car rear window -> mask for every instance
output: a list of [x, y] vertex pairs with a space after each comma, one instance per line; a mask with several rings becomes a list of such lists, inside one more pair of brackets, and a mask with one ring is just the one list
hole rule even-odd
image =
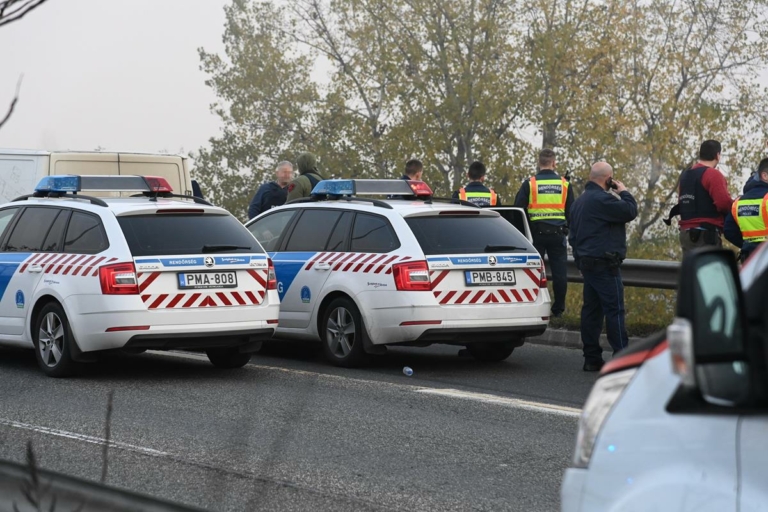
[[204, 246], [209, 246], [208, 253], [260, 253], [264, 252], [254, 237], [243, 225], [230, 215], [194, 214], [154, 214], [150, 215], [126, 216], [117, 217], [133, 256], [181, 255], [186, 254], [202, 254]]
[[[521, 248], [518, 252], [534, 252], [526, 238], [508, 222], [503, 217], [479, 215], [440, 215], [442, 216], [409, 217], [405, 219], [415, 236], [422, 249], [426, 255], [484, 253], [488, 246], [504, 246]], [[503, 252], [502, 248], [498, 250], [489, 252]]]

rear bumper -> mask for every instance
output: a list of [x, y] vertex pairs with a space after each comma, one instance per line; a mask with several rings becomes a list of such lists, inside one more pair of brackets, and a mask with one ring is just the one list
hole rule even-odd
[[479, 341], [512, 341], [522, 338], [539, 335], [546, 330], [551, 304], [546, 290], [542, 290], [538, 300], [531, 303], [502, 304], [462, 305], [439, 306], [431, 293], [417, 292], [363, 292], [356, 297], [373, 345], [380, 345], [413, 342], [448, 343], [460, 344]]
[[[169, 348], [182, 348], [181, 344], [195, 348], [205, 348], [215, 346], [230, 346], [248, 342], [241, 339], [252, 332], [262, 340], [270, 338], [274, 331], [279, 313], [279, 305], [277, 301], [256, 306], [226, 307], [210, 307], [178, 310], [168, 309], [148, 311], [138, 296], [102, 296], [80, 295], [67, 298], [64, 304], [77, 344], [82, 352], [86, 352], [124, 348], [132, 339], [144, 339], [146, 343], [154, 343], [151, 347], [134, 345], [134, 348], [163, 348], [157, 344], [163, 339], [176, 340]], [[194, 341], [194, 347], [189, 346], [192, 342], [183, 342], [184, 337]], [[113, 332], [107, 330], [115, 328], [126, 329]], [[131, 327], [144, 327], [141, 329], [131, 329]], [[222, 339], [228, 340], [220, 344]]]
[[274, 328], [254, 329], [242, 331], [228, 331], [220, 332], [169, 334], [162, 335], [154, 334], [143, 334], [135, 335], [129, 339], [124, 348], [165, 350], [172, 349], [201, 349], [223, 347], [241, 347], [242, 352], [255, 351], [257, 343], [271, 338], [274, 332]]

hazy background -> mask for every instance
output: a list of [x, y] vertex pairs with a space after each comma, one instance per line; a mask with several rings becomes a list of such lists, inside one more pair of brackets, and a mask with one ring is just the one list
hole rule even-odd
[[229, 0], [50, 0], [21, 20], [0, 29], [0, 115], [4, 115], [13, 95], [19, 74], [24, 74], [20, 98], [13, 116], [0, 132], [0, 147], [92, 150], [96, 148], [147, 151], [167, 150], [171, 152], [196, 150], [218, 131], [218, 119], [208, 111], [215, 97], [204, 83], [205, 75], [199, 70], [198, 47], [203, 46], [209, 51], [224, 52], [221, 41], [224, 19], [223, 7]]

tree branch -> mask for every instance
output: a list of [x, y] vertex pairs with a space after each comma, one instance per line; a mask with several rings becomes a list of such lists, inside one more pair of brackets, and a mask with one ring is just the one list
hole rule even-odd
[[23, 79], [23, 75], [24, 74], [20, 75], [18, 80], [14, 97], [6, 114], [0, 121], [0, 130], [7, 121], [8, 121], [12, 114], [14, 110], [19, 97], [20, 88]]
[[0, 26], [2, 26], [17, 21], [48, 0], [0, 0]]

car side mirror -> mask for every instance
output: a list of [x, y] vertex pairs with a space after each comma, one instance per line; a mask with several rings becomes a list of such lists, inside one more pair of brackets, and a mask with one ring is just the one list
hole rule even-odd
[[686, 254], [682, 263], [678, 290], [676, 319], [666, 332], [674, 370], [681, 377], [683, 386], [698, 390], [707, 402], [718, 405], [732, 406], [743, 405], [751, 400], [751, 390], [748, 357], [745, 346], [746, 330], [743, 295], [735, 257], [731, 251], [719, 249], [703, 249]]

